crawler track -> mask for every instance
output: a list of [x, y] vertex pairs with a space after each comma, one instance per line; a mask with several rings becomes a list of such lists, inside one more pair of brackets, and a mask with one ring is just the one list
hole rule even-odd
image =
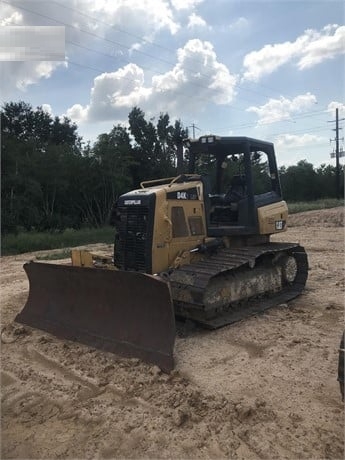
[[[220, 249], [217, 253], [195, 263], [182, 267], [171, 274], [170, 280], [176, 315], [191, 319], [209, 328], [214, 329], [240, 320], [250, 315], [258, 313], [276, 305], [289, 301], [301, 293], [305, 285], [308, 274], [308, 261], [304, 248], [297, 244], [287, 243], [269, 243], [264, 245], [229, 249]], [[268, 271], [276, 270], [275, 277], [279, 279], [279, 270], [284, 270], [278, 261], [288, 258], [295, 260], [295, 271], [292, 279], [280, 281], [279, 289], [268, 288], [263, 292], [255, 293], [249, 297], [245, 295], [233, 301], [229, 297], [231, 289], [231, 283], [237, 283], [244, 292], [248, 291], [248, 285], [259, 276], [267, 276]], [[221, 294], [224, 290], [224, 303], [215, 307], [211, 305], [207, 299], [212, 298], [215, 282], [220, 286], [217, 292]], [[255, 292], [255, 287], [251, 289]]]

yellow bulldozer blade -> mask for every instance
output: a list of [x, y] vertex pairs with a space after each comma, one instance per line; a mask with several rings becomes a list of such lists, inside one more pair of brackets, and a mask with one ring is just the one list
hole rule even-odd
[[169, 284], [159, 278], [137, 272], [132, 272], [42, 263], [31, 262], [24, 265], [30, 284], [28, 300], [21, 313], [17, 314], [16, 321], [48, 332], [60, 338], [77, 341], [93, 347], [128, 357], [135, 357], [157, 365], [167, 373], [174, 368], [173, 351], [175, 336], [175, 322], [173, 304]]

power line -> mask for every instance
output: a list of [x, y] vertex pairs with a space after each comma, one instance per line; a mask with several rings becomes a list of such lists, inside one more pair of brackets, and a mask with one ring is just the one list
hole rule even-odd
[[[70, 60], [67, 60], [68, 64], [71, 64], [79, 67], [88, 69], [97, 72], [103, 72], [103, 73], [107, 72], [106, 70], [96, 67], [84, 64], [78, 63], [74, 61]], [[198, 100], [203, 101], [210, 102], [210, 100], [201, 96], [197, 96], [187, 93], [180, 91], [174, 90], [174, 94], [181, 95], [185, 97], [191, 98], [193, 100]], [[124, 79], [132, 82], [136, 80], [129, 77], [123, 76], [121, 76], [121, 79]], [[160, 93], [165, 93], [166, 91], [161, 89]], [[237, 110], [241, 110], [234, 107]]]
[[[55, 0], [52, 0], [52, 2], [64, 8], [77, 13], [94, 21], [120, 32], [133, 37], [141, 41], [149, 44], [169, 52], [175, 54], [176, 50], [170, 48], [162, 45], [138, 35], [127, 31], [123, 29], [108, 23], [100, 19], [94, 17], [69, 6], [64, 5], [59, 2]], [[268, 97], [268, 96], [252, 89], [246, 88], [236, 83], [235, 86], [245, 91], [246, 91], [258, 94], [261, 96]], [[277, 94], [281, 94], [281, 93], [266, 86], [260, 84], [256, 82], [255, 84], [264, 88], [268, 89], [273, 92]], [[191, 57], [191, 61], [192, 60], [198, 63], [203, 63], [201, 60]], [[133, 51], [140, 53], [145, 53], [138, 50]], [[147, 55], [155, 58], [156, 59], [160, 59], [149, 54]], [[166, 61], [171, 65], [173, 64], [169, 61]], [[211, 69], [212, 69], [209, 65], [205, 65]], [[131, 49], [131, 46], [126, 48]]]
[[[64, 22], [43, 14], [21, 6], [14, 5], [8, 1], [2, 0], [6, 3], [28, 12], [64, 25], [103, 41], [130, 49], [130, 47], [119, 42], [102, 37], [94, 33], [76, 26]], [[72, 10], [81, 15], [119, 31], [135, 37], [153, 45], [169, 51], [173, 51], [171, 49], [145, 39], [144, 38], [111, 25], [99, 19], [94, 18], [73, 8], [63, 5], [56, 1], [52, 2], [67, 9]], [[85, 46], [71, 41], [66, 41], [70, 44], [100, 55], [114, 59], [114, 56]], [[194, 100], [196, 99], [211, 102], [211, 99], [203, 97], [188, 94], [181, 91], [173, 90], [177, 94], [181, 94]], [[89, 69], [98, 72], [107, 72], [107, 70], [103, 70], [83, 64], [68, 60], [70, 64]], [[170, 65], [174, 65], [169, 61], [142, 51], [136, 51], [139, 53]], [[316, 111], [299, 115], [293, 119], [308, 118], [324, 111]], [[238, 129], [255, 126], [258, 124], [256, 123], [247, 123], [230, 128], [232, 129]], [[192, 85], [206, 89], [210, 91], [220, 91], [222, 90], [212, 89], [207, 86], [194, 82], [190, 82]], [[237, 84], [236, 87], [267, 97], [267, 96], [256, 91], [247, 89]], [[226, 108], [231, 108], [238, 111], [242, 111], [245, 109], [228, 104], [227, 104]], [[163, 73], [155, 71], [151, 68], [146, 66], [140, 66], [143, 68], [151, 72], [155, 72], [157, 74], [163, 74]], [[127, 59], [118, 56], [117, 59], [125, 62], [130, 63]], [[136, 81], [132, 78], [124, 76], [120, 77], [129, 81]], [[263, 124], [265, 125], [288, 120], [278, 120]], [[241, 99], [247, 99], [240, 96], [237, 96]], [[319, 128], [315, 128], [310, 130], [311, 131]], [[194, 60], [199, 62], [196, 58]]]
[[[114, 57], [106, 53], [101, 52], [84, 46], [71, 41], [66, 40], [66, 42], [78, 47], [113, 59]], [[212, 100], [208, 98], [199, 96], [191, 95], [186, 93], [182, 91], [177, 91], [175, 88], [174, 93], [179, 94], [185, 95], [193, 99], [197, 99], [204, 100], [208, 102], [212, 102]], [[194, 86], [202, 88], [211, 91], [218, 91], [214, 89], [211, 89], [207, 86], [194, 82], [189, 82]], [[235, 106], [227, 103], [227, 106], [235, 110], [243, 112], [244, 109]], [[141, 64], [141, 68], [152, 72], [152, 69], [146, 66], [142, 65]], [[126, 79], [132, 81], [136, 81], [135, 79], [128, 77], [123, 76], [120, 78]], [[156, 75], [165, 75], [161, 72], [155, 72]], [[126, 60], [125, 61], [130, 64], [130, 61]], [[107, 72], [105, 69], [101, 72]], [[161, 90], [161, 92], [165, 92], [165, 90]], [[72, 62], [69, 59], [68, 62]]]
[[[325, 126], [318, 126], [310, 128], [299, 130], [294, 131], [290, 131], [288, 134], [295, 134], [306, 133], [317, 131], [324, 131], [327, 129], [323, 127]], [[281, 132], [279, 133], [274, 133], [273, 136], [277, 136], [285, 134], [287, 134], [286, 132]]]
[[[44, 18], [49, 19], [87, 34], [104, 41], [114, 44], [118, 44], [121, 46], [125, 46], [118, 42], [101, 37], [96, 34], [66, 23], [48, 16], [28, 9], [21, 6], [17, 7], [27, 12], [35, 14]], [[74, 42], [70, 42], [73, 45], [92, 52], [115, 59], [114, 57], [105, 53], [81, 45]], [[175, 94], [181, 94], [190, 98], [194, 99], [204, 100], [208, 102], [214, 102], [207, 98], [188, 94], [182, 91], [173, 90]], [[189, 83], [194, 86], [202, 88], [208, 90], [208, 91], [221, 92], [221, 90], [209, 87], [195, 82], [190, 81]], [[84, 65], [68, 60], [68, 63], [74, 64], [80, 67], [84, 67], [93, 70], [103, 72], [108, 72], [108, 70], [103, 69], [103, 70], [92, 67], [88, 65]], [[227, 103], [227, 107], [242, 112], [244, 109], [235, 106]], [[124, 79], [135, 82], [136, 80], [129, 77], [121, 76], [122, 79]], [[150, 67], [141, 66], [142, 68], [146, 68], [146, 70], [152, 71]], [[122, 58], [118, 58], [128, 63], [132, 63], [131, 62]], [[164, 75], [164, 73], [160, 72], [156, 72], [156, 75]], [[167, 90], [161, 90], [162, 93], [167, 92]], [[5, 0], [3, 0], [4, 3], [10, 3]], [[70, 41], [66, 40], [67, 43]], [[169, 63], [168, 61], [165, 62]]]
[[[326, 130], [327, 128], [324, 127], [324, 125], [319, 125], [314, 127], [300, 130], [290, 131], [289, 134], [309, 133], [309, 132]], [[98, 72], [105, 72], [105, 70], [94, 67], [87, 65], [74, 62], [75, 61], [68, 60], [68, 63], [73, 65], [92, 70]], [[208, 101], [208, 100], [199, 96], [191, 96], [190, 94], [184, 93], [180, 91], [176, 91], [177, 94], [181, 94], [190, 98], [194, 100], [195, 99], [204, 100]], [[243, 129], [249, 127], [253, 127], [257, 124], [244, 124], [236, 127], [232, 127], [232, 129]], [[193, 127], [193, 138], [195, 138], [195, 129], [202, 130], [193, 123], [187, 127]], [[287, 133], [285, 132], [275, 133], [271, 134], [272, 137], [282, 135]], [[131, 81], [133, 80], [128, 77], [120, 77]], [[279, 121], [274, 121], [266, 124], [269, 125]]]
[[[130, 49], [131, 48], [120, 43], [116, 41], [105, 38], [86, 30], [82, 29], [78, 27], [64, 22], [51, 17], [28, 9], [21, 6], [15, 6], [27, 12], [35, 14], [44, 18], [49, 19], [66, 26], [72, 28], [89, 35], [98, 39]], [[209, 91], [221, 92], [221, 90], [214, 88], [209, 87], [196, 82], [190, 81], [189, 83], [194, 86], [200, 87]], [[154, 59], [159, 60], [168, 64], [173, 65], [172, 63], [161, 58], [156, 57], [147, 53], [139, 52]], [[97, 50], [91, 50], [91, 49], [79, 44], [73, 43], [76, 46], [104, 55], [105, 53], [100, 52]], [[229, 104], [227, 105], [235, 110], [244, 110]], [[159, 75], [164, 75], [164, 73], [160, 72], [155, 73]], [[5, 0], [2, 1], [5, 3], [11, 4]], [[152, 69], [146, 67], [146, 69], [152, 71]], [[210, 102], [210, 99], [202, 98], [204, 99]], [[132, 62], [125, 60], [128, 64]], [[109, 57], [114, 58], [113, 56], [109, 55]], [[187, 68], [186, 68], [186, 70], [192, 70]], [[105, 69], [103, 72], [107, 72]], [[133, 78], [132, 81], [136, 81]], [[120, 59], [124, 60], [123, 58]], [[127, 78], [123, 77], [121, 78]]]
[[[66, 23], [46, 15], [28, 9], [20, 6], [17, 7], [28, 12], [54, 21], [75, 29], [83, 33], [85, 33], [98, 39], [130, 49], [131, 48], [119, 42], [102, 37], [94, 33]], [[122, 29], [116, 28], [103, 21], [96, 19], [89, 15], [84, 14], [73, 8], [62, 5], [58, 2], [54, 1], [57, 5], [65, 7], [67, 9], [75, 11], [80, 14], [93, 20], [104, 24], [115, 29], [123, 33], [127, 33], [127, 32]], [[108, 58], [114, 59], [114, 56], [102, 52], [71, 41], [66, 41], [70, 44], [86, 50], [90, 52], [93, 52]], [[208, 102], [214, 102], [207, 98], [188, 94], [181, 91], [176, 91], [174, 92], [194, 99], [204, 100]], [[231, 127], [231, 129], [240, 129], [242, 128], [256, 126], [258, 123], [247, 123], [235, 127]], [[173, 64], [169, 61], [156, 57], [148, 53], [140, 52], [143, 54], [171, 65]], [[213, 91], [218, 91], [215, 89], [211, 89], [207, 86], [194, 82], [190, 82], [192, 85]], [[312, 116], [323, 111], [317, 111], [309, 114], [303, 114], [293, 118], [296, 119]], [[238, 111], [243, 111], [244, 109], [233, 105], [227, 104], [227, 108], [231, 108]], [[84, 68], [87, 68], [91, 70], [98, 71], [95, 67], [84, 65]], [[141, 67], [148, 71], [153, 72], [152, 68], [142, 65]], [[119, 60], [130, 63], [130, 61], [121, 57], [118, 57]], [[123, 76], [122, 78], [131, 81], [135, 81], [135, 79]], [[80, 63], [76, 63], [72, 61], [68, 61], [72, 64], [83, 67]], [[265, 125], [273, 123], [288, 120], [278, 120], [268, 123], [264, 123]], [[137, 38], [143, 38], [128, 32], [128, 34]], [[161, 46], [153, 42], [149, 42], [157, 46]], [[155, 71], [156, 74], [162, 74], [164, 73]], [[98, 70], [102, 72], [107, 72], [107, 70]], [[165, 47], [161, 47], [164, 49], [171, 50]], [[4, 0], [5, 4], [10, 2]], [[238, 84], [234, 86], [240, 87]]]
[[[54, 18], [50, 16], [29, 9], [19, 5], [15, 5], [6, 0], [2, 0], [3, 2], [27, 12], [34, 14], [41, 17], [61, 24], [91, 36], [109, 43], [114, 44], [126, 49], [131, 50], [131, 47], [120, 42], [102, 37], [94, 33], [76, 26]], [[146, 52], [138, 50], [133, 50], [137, 53], [161, 62], [170, 66], [174, 66], [176, 64], [166, 59], [158, 57]], [[58, 5], [76, 12], [81, 15], [89, 18], [93, 20], [104, 24], [111, 28], [116, 29], [116, 27], [109, 24], [84, 13], [82, 13], [74, 8], [64, 6], [58, 2], [53, 1]], [[268, 97], [267, 95], [251, 89], [246, 88], [236, 83], [233, 86], [242, 90], [257, 94], [261, 96]], [[212, 91], [221, 93], [222, 91], [216, 88], [210, 88], [192, 81], [189, 83]], [[128, 32], [124, 32], [123, 29], [117, 29], [122, 32], [132, 36], [139, 37]], [[237, 97], [250, 102], [250, 100], [242, 96]], [[193, 71], [195, 70], [185, 66], [185, 70]], [[200, 73], [201, 76], [209, 78], [209, 75]], [[154, 44], [170, 51], [170, 49], [162, 46]], [[196, 62], [200, 63], [202, 61], [191, 58]], [[241, 110], [243, 109], [238, 109], [234, 106], [230, 106], [236, 110]], [[212, 70], [211, 66], [206, 66], [208, 67]], [[163, 74], [162, 72], [158, 72], [158, 74]], [[131, 61], [124, 60], [129, 63]], [[153, 44], [155, 42], [148, 42]], [[144, 42], [145, 39], [141, 38]]]
[[[259, 125], [258, 126], [258, 122], [250, 122], [232, 126], [230, 127], [229, 125], [218, 128], [221, 130], [227, 130], [232, 129], [230, 130], [248, 128], [260, 126], [265, 126], [276, 123], [286, 122], [290, 122], [294, 123], [295, 121], [300, 119], [303, 118], [308, 118], [322, 113], [326, 113], [326, 109], [321, 109], [323, 110], [309, 112], [305, 112], [299, 115], [294, 116], [293, 120], [286, 119], [274, 120], [263, 123]], [[322, 126], [319, 127], [322, 128]]]
[[156, 43], [156, 42], [147, 39], [143, 37], [125, 30], [116, 26], [110, 24], [100, 19], [94, 17], [78, 10], [69, 6], [67, 6], [61, 3], [54, 0], [51, 0], [51, 3], [54, 3], [62, 7], [71, 11], [74, 11], [83, 16], [96, 22], [98, 22], [107, 26], [108, 27], [127, 35], [131, 36], [141, 41], [149, 44], [164, 50], [171, 52], [175, 54], [175, 50], [172, 49]]

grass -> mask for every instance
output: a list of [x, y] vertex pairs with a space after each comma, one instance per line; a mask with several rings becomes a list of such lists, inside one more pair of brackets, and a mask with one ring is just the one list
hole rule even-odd
[[330, 198], [328, 199], [322, 199], [313, 201], [305, 202], [292, 202], [288, 203], [289, 213], [291, 214], [308, 211], [313, 210], [323, 209], [337, 207], [344, 206], [344, 200], [339, 200]]
[[[21, 232], [16, 235], [12, 234], [4, 235], [1, 241], [1, 255], [11, 255], [42, 250], [69, 248], [82, 245], [97, 243], [113, 244], [114, 240], [114, 228], [109, 226], [101, 228], [76, 230], [68, 229], [61, 233], [39, 232]], [[69, 250], [66, 250], [68, 253], [67, 257], [69, 257]], [[61, 254], [56, 256], [60, 258]]]
[[[65, 250], [56, 253], [39, 256], [42, 260], [55, 260], [70, 257], [70, 249], [65, 249], [77, 246], [98, 243], [114, 244], [114, 228], [109, 226], [95, 229], [86, 229], [78, 230], [68, 229], [61, 233], [40, 232], [23, 232], [16, 235], [12, 234], [4, 235], [1, 241], [1, 255], [11, 255], [42, 250], [61, 249]], [[334, 199], [323, 199], [309, 202], [292, 202], [288, 204], [290, 214], [312, 210], [343, 206], [345, 201]]]

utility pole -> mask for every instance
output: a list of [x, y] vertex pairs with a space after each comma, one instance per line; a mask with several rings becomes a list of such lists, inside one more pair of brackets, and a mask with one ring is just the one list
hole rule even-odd
[[195, 129], [199, 130], [200, 132], [200, 128], [198, 128], [193, 122], [192, 125], [191, 125], [187, 127], [192, 127], [193, 133], [193, 139], [195, 139]]
[[[330, 139], [330, 142], [335, 141], [336, 145], [335, 154], [331, 153], [331, 157], [332, 159], [335, 155], [336, 161], [336, 195], [337, 199], [340, 199], [340, 165], [339, 158], [340, 156], [344, 156], [344, 152], [343, 151], [339, 152], [339, 129], [343, 129], [339, 127], [339, 120], [340, 121], [345, 120], [345, 117], [340, 120], [339, 119], [339, 117], [338, 108], [336, 108], [336, 119], [329, 122], [335, 122], [336, 126], [334, 130], [336, 135], [334, 139]], [[341, 139], [344, 140], [344, 138]]]

